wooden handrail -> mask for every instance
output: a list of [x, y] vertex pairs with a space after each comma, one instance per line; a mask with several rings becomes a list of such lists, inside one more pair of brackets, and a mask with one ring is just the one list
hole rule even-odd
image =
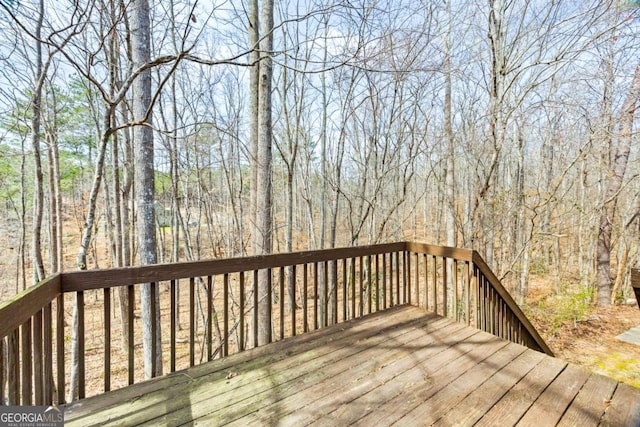
[[[144, 283], [152, 283], [152, 294], [163, 295], [165, 305], [152, 303], [151, 310], [161, 316], [163, 348], [169, 348], [167, 372], [179, 369], [178, 356], [186, 356], [191, 366], [256, 345], [259, 270], [269, 280], [272, 333], [268, 339], [277, 340], [404, 304], [413, 304], [551, 355], [551, 351], [510, 295], [477, 252], [471, 250], [412, 242], [395, 243], [182, 263], [60, 273], [0, 304], [0, 348], [4, 347], [9, 357], [0, 361], [0, 402], [25, 405], [63, 403], [69, 386], [70, 338], [73, 327], [79, 339], [79, 398], [85, 397], [86, 374], [93, 383], [102, 382], [106, 391], [112, 388], [112, 365], [129, 366], [119, 381], [131, 384], [140, 380], [139, 359], [140, 321], [134, 314], [137, 295]], [[120, 313], [129, 326], [122, 331], [123, 352], [113, 352], [112, 323], [114, 308], [111, 299], [122, 307]], [[78, 323], [74, 326], [64, 306], [75, 300]], [[90, 357], [105, 366], [102, 373], [84, 369]], [[189, 321], [179, 340], [179, 309]], [[124, 290], [116, 297], [113, 288]], [[180, 310], [178, 298], [187, 306]], [[292, 293], [291, 297], [284, 293], [288, 286]], [[245, 332], [253, 332], [251, 341]]]
[[58, 273], [25, 290], [0, 304], [0, 334], [0, 338], [3, 338], [53, 301], [62, 293], [61, 284], [61, 274]]
[[513, 313], [524, 327], [538, 346], [541, 351], [551, 356], [555, 356], [550, 349], [518, 305], [483, 259], [478, 252], [473, 251], [473, 262], [488, 280]]
[[330, 261], [334, 260], [402, 251], [406, 246], [405, 242], [392, 243], [346, 248], [340, 248], [255, 256], [174, 263], [108, 269], [104, 270], [90, 270], [67, 272], [63, 273], [63, 292], [82, 291], [164, 281], [175, 280], [183, 278], [236, 273], [243, 271], [267, 269]]

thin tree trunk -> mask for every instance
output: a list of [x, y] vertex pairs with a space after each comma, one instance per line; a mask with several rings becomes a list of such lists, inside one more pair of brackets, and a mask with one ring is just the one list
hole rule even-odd
[[610, 265], [611, 251], [611, 240], [613, 232], [613, 223], [616, 213], [619, 192], [622, 187], [630, 152], [633, 135], [633, 127], [634, 117], [640, 95], [640, 64], [636, 68], [631, 86], [623, 104], [618, 122], [619, 132], [613, 137], [616, 139], [615, 152], [609, 174], [609, 180], [605, 191], [603, 208], [600, 216], [597, 249], [597, 302], [599, 306], [606, 306], [612, 303], [612, 289]]
[[[135, 150], [134, 154], [136, 215], [136, 227], [139, 249], [139, 260], [141, 265], [157, 264], [157, 255], [156, 228], [154, 208], [155, 197], [154, 178], [154, 150], [153, 131], [151, 127], [151, 70], [144, 70], [133, 82], [133, 109], [134, 121], [144, 123], [134, 128]], [[142, 285], [140, 295], [142, 318], [143, 346], [145, 379], [163, 374], [162, 373], [161, 329], [159, 307], [159, 288], [157, 283], [147, 283]], [[149, 62], [151, 57], [150, 46], [150, 12], [148, 0], [135, 0], [132, 9], [132, 58], [135, 67], [139, 67]]]
[[32, 234], [32, 248], [34, 272], [34, 283], [44, 279], [45, 275], [41, 244], [41, 236], [44, 208], [43, 174], [40, 150], [41, 114], [42, 102], [42, 90], [45, 80], [43, 75], [47, 72], [43, 66], [43, 61], [41, 35], [44, 17], [44, 0], [40, 0], [38, 10], [38, 17], [35, 31], [36, 55], [36, 82], [31, 100], [32, 115], [31, 124], [32, 140], [31, 138], [34, 161], [34, 198]]
[[[272, 249], [272, 123], [271, 95], [273, 67], [271, 55], [273, 48], [273, 0], [265, 0], [262, 5], [260, 24], [260, 33], [262, 37], [260, 43], [261, 58], [260, 63], [258, 106], [258, 121], [259, 125], [258, 146], [257, 198], [256, 221], [257, 229], [256, 244], [257, 254], [269, 254]], [[271, 278], [268, 270], [261, 270], [258, 287], [258, 314], [259, 318], [258, 327], [258, 344], [262, 345], [271, 341]]]

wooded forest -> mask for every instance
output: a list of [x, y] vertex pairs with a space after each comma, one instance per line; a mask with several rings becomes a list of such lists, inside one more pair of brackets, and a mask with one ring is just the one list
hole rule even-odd
[[527, 294], [530, 276], [550, 274], [560, 283], [576, 278], [599, 306], [618, 302], [629, 294], [629, 268], [640, 263], [640, 140], [637, 108], [640, 100], [640, 6], [633, 0], [432, 1], [421, 0], [0, 0], [0, 245], [0, 302], [58, 271], [172, 262], [409, 240], [477, 249], [520, 303]]

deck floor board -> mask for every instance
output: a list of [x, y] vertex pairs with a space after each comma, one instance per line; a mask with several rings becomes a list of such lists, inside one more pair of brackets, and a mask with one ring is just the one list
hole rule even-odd
[[582, 370], [545, 355], [410, 306], [401, 306], [390, 310], [288, 339], [156, 379], [70, 404], [65, 409], [65, 426], [112, 425], [315, 425], [319, 426], [352, 425], [518, 425], [623, 425], [640, 426], [640, 390]]

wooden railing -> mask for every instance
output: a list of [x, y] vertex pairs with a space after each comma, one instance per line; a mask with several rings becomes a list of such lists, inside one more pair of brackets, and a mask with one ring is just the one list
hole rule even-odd
[[640, 269], [631, 269], [631, 282], [632, 288], [634, 292], [639, 309], [640, 307]]
[[[164, 371], [172, 372], [257, 346], [257, 289], [260, 271], [266, 272], [270, 282], [271, 342], [386, 309], [399, 304], [412, 304], [551, 355], [550, 350], [503, 286], [475, 251], [408, 242], [175, 264], [62, 273], [51, 277], [0, 305], [0, 392], [0, 404], [64, 404], [71, 389], [72, 340], [77, 337], [77, 385], [71, 399], [82, 398], [143, 380], [140, 318], [137, 299], [142, 284], [151, 283], [152, 309], [160, 318], [160, 332], [154, 327], [152, 333], [161, 335], [162, 347], [154, 350], [161, 354]], [[71, 314], [75, 305], [77, 309], [75, 324]]]

